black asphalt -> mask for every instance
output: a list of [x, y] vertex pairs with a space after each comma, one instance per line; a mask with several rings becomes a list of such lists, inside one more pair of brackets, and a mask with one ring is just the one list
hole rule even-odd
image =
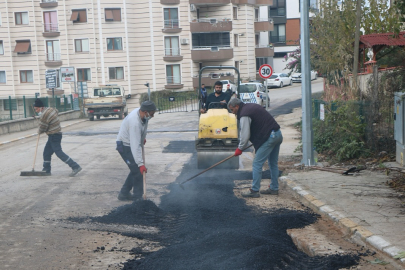
[[[125, 235], [158, 242], [163, 248], [152, 253], [145, 247], [136, 247], [131, 251], [135, 259], [124, 262], [123, 269], [265, 269], [326, 269], [331, 270], [354, 266], [360, 258], [358, 254], [321, 257], [310, 257], [297, 250], [286, 230], [292, 228], [301, 228], [315, 222], [318, 216], [309, 210], [305, 211], [290, 209], [275, 209], [271, 211], [263, 211], [246, 205], [245, 200], [234, 196], [234, 180], [241, 180], [250, 183], [251, 173], [232, 170], [212, 170], [184, 184], [185, 191], [178, 184], [199, 172], [196, 168], [196, 156], [193, 142], [173, 142], [164, 150], [168, 152], [181, 153], [190, 152], [195, 153], [189, 163], [185, 165], [179, 178], [168, 187], [169, 193], [161, 197], [161, 203], [158, 208], [152, 201], [138, 201], [119, 207], [103, 217], [94, 217], [72, 218], [69, 222], [89, 222], [99, 224], [127, 225], [157, 228], [159, 230], [136, 230], [124, 233], [116, 231]], [[108, 230], [114, 232], [113, 228]]]

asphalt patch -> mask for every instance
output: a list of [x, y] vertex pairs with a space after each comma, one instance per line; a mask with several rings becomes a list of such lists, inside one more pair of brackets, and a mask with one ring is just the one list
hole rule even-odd
[[358, 254], [310, 257], [304, 253], [298, 250], [286, 232], [287, 229], [304, 227], [315, 222], [319, 216], [309, 210], [275, 209], [269, 213], [247, 205], [244, 200], [234, 196], [234, 180], [251, 180], [251, 172], [242, 172], [234, 170], [211, 170], [184, 185], [185, 190], [179, 189], [179, 183], [200, 171], [195, 169], [196, 159], [195, 154], [190, 162], [186, 165], [177, 180], [168, 187], [171, 192], [161, 197], [161, 203], [158, 207], [150, 201], [138, 201], [119, 207], [102, 217], [84, 217], [82, 221], [70, 219], [76, 222], [88, 222], [153, 227], [158, 229], [153, 231], [137, 231], [133, 233], [122, 233], [126, 235], [159, 242], [162, 248], [154, 252], [148, 252], [136, 246], [133, 251], [135, 259], [124, 262], [122, 269], [236, 269], [326, 269], [330, 270], [350, 267], [356, 264], [360, 258]]

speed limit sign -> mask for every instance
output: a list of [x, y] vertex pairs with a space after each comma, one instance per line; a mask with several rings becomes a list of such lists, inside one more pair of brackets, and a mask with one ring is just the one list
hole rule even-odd
[[259, 70], [259, 74], [263, 79], [267, 79], [270, 78], [273, 72], [273, 70], [271, 66], [267, 64], [264, 64], [260, 66]]

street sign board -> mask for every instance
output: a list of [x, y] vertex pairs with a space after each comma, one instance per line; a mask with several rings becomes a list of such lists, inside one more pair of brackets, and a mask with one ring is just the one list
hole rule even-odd
[[75, 82], [75, 74], [74, 67], [62, 67], [60, 68], [61, 74], [61, 81], [64, 82]]
[[267, 64], [262, 64], [264, 65], [261, 65], [259, 69], [259, 73], [260, 77], [264, 78], [262, 79], [266, 79], [270, 78], [273, 72], [273, 70], [271, 66]]
[[57, 71], [55, 70], [46, 70], [45, 74], [46, 84], [46, 88], [56, 88], [57, 86]]

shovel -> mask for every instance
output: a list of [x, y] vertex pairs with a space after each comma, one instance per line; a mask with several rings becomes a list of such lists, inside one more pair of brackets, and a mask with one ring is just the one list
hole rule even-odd
[[[234, 154], [222, 160], [206, 169], [190, 178], [186, 180], [181, 183], [180, 182], [180, 187], [184, 190], [183, 184], [189, 181], [206, 172], [217, 166], [226, 161], [236, 156]], [[250, 146], [245, 147], [242, 151], [244, 151], [254, 145], [252, 144], [248, 145]]]
[[48, 173], [47, 173], [43, 171], [36, 171], [34, 170], [35, 166], [35, 164], [37, 153], [38, 146], [39, 142], [40, 134], [38, 134], [37, 140], [35, 153], [34, 158], [33, 164], [32, 171], [21, 171], [20, 176], [48, 176], [52, 174]]
[[[144, 170], [143, 175], [143, 199], [146, 200], [146, 173]], [[144, 146], [142, 146], [142, 153], [143, 161], [146, 168], [145, 158], [144, 147]]]

